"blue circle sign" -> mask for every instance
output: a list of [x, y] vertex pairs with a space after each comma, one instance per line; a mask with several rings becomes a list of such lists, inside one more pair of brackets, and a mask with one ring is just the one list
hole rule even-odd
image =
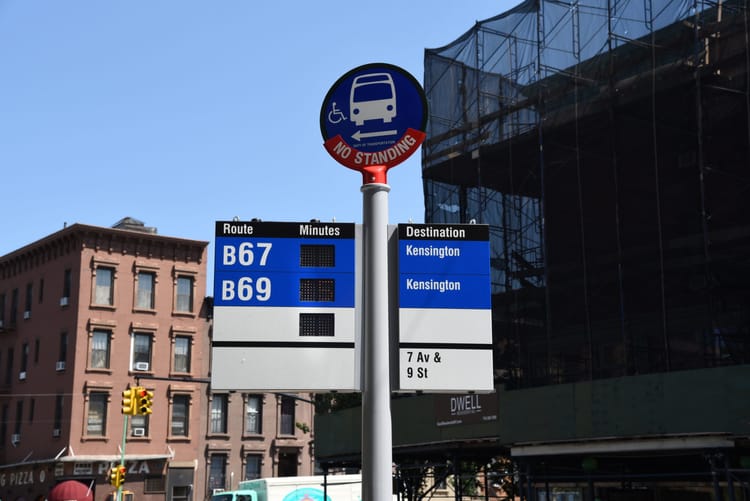
[[415, 152], [424, 140], [427, 117], [427, 103], [423, 89], [413, 76], [399, 67], [383, 63], [374, 63], [355, 68], [344, 75], [331, 87], [322, 104], [320, 115], [320, 125], [325, 148], [333, 158], [346, 167], [362, 172], [366, 182], [385, 182], [385, 175], [388, 169], [402, 162]]

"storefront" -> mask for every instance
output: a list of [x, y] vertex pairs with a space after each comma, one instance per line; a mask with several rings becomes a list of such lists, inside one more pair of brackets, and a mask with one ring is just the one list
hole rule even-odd
[[[109, 483], [108, 475], [110, 467], [120, 463], [120, 458], [108, 455], [95, 456], [67, 456], [45, 460], [27, 462], [0, 467], [0, 498], [4, 501], [43, 501], [48, 498], [51, 490], [60, 483], [73, 480], [87, 487], [90, 492], [92, 501], [105, 501], [116, 491]], [[127, 470], [123, 490], [131, 493], [140, 500], [165, 500], [165, 491], [168, 455], [143, 455], [141, 456], [126, 456], [125, 463]]]

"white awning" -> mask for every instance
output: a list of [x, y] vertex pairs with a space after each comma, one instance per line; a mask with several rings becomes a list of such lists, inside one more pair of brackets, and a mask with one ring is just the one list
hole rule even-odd
[[[57, 462], [119, 462], [122, 458], [122, 456], [118, 454], [111, 454], [109, 455], [80, 455], [64, 456], [54, 460]], [[124, 458], [127, 461], [159, 460], [164, 459], [169, 459], [173, 456], [169, 454], [126, 454]]]

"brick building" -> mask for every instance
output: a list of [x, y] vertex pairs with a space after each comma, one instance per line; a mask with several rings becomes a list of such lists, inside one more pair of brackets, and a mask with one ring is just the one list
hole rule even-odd
[[[111, 228], [74, 224], [0, 258], [0, 498], [8, 501], [44, 499], [51, 488], [62, 481], [76, 480], [91, 488], [95, 501], [103, 501], [113, 493], [106, 474], [124, 455], [127, 471], [124, 491], [141, 500], [202, 500], [214, 489], [229, 489], [245, 477], [311, 473], [310, 429], [300, 423], [312, 423], [312, 406], [288, 396], [211, 393], [208, 383], [210, 374], [211, 300], [205, 297], [208, 242], [162, 236], [140, 222], [126, 217]], [[153, 415], [130, 417], [126, 425], [121, 409], [122, 391], [136, 383], [154, 392]]]

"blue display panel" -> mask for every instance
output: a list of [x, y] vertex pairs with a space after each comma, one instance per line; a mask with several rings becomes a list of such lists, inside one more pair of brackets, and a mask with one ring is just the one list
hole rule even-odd
[[490, 309], [491, 305], [489, 254], [489, 231], [487, 225], [428, 225], [400, 224], [398, 228], [399, 238], [399, 307], [407, 308]]
[[317, 307], [354, 307], [354, 292], [355, 248], [353, 223], [336, 223], [236, 222], [216, 222], [216, 246], [214, 288], [214, 306]]

